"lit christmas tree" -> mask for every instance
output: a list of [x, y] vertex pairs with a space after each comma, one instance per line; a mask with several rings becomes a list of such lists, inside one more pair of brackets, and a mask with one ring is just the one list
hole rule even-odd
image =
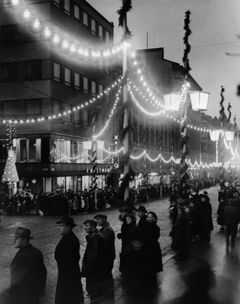
[[19, 179], [15, 163], [15, 154], [13, 149], [11, 147], [8, 152], [8, 159], [7, 159], [4, 171], [2, 178], [2, 182], [7, 182], [11, 183], [18, 182], [19, 180]]

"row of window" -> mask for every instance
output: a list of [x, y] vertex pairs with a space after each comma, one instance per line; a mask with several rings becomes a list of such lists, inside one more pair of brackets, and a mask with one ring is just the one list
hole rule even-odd
[[[26, 100], [16, 100], [0, 101], [0, 113], [2, 113], [3, 117], [9, 117], [13, 119], [17, 119], [19, 118], [26, 117], [25, 118], [46, 116], [55, 114], [56, 115], [61, 112], [66, 111], [66, 112], [71, 109], [71, 105], [64, 104], [59, 101], [55, 100], [51, 102], [47, 99], [30, 99]], [[74, 112], [72, 115], [68, 115], [61, 118], [65, 121], [71, 122], [75, 124], [80, 125], [83, 127], [87, 127], [91, 125], [91, 110], [85, 109], [83, 110]]]
[[[97, 94], [102, 93], [104, 89], [102, 84], [97, 84], [96, 81], [91, 80], [85, 76], [77, 72], [73, 71], [69, 68], [63, 66], [58, 63], [54, 62], [53, 65], [53, 74], [52, 78], [58, 82], [62, 82], [66, 85], [74, 88], [83, 92], [87, 94], [91, 94], [94, 96]], [[22, 73], [22, 68], [24, 72], [23, 80], [39, 80], [43, 79], [42, 62], [41, 60], [35, 60], [33, 61], [29, 61], [23, 62], [23, 66], [19, 67], [21, 63], [17, 62], [7, 63], [3, 63], [1, 66], [1, 82], [15, 82], [19, 80], [19, 74]]]
[[84, 25], [90, 30], [92, 34], [96, 36], [101, 40], [105, 40], [107, 42], [111, 41], [110, 40], [110, 33], [101, 25], [92, 17], [86, 12], [77, 4], [70, 0], [53, 0], [53, 3], [57, 6], [63, 9], [65, 13], [71, 16], [82, 23]]
[[102, 84], [97, 84], [96, 81], [91, 80], [85, 76], [77, 72], [73, 71], [69, 68], [63, 66], [58, 63], [54, 62], [53, 65], [53, 79], [58, 82], [63, 82], [65, 85], [73, 87], [78, 90], [80, 90], [84, 93], [89, 94], [89, 93], [95, 96], [95, 95], [103, 92], [104, 88]]
[[[21, 67], [24, 71], [24, 80], [38, 80], [42, 79], [42, 61], [40, 60], [35, 60], [33, 61], [29, 61], [23, 62], [23, 67]], [[14, 82], [19, 80], [20, 69], [19, 68], [19, 62], [13, 62], [9, 63], [5, 63], [1, 64], [1, 80], [4, 82]]]

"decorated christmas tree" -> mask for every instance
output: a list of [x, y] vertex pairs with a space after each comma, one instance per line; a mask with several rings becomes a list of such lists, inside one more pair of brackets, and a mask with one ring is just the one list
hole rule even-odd
[[18, 182], [19, 180], [19, 179], [15, 163], [15, 154], [13, 149], [11, 147], [8, 152], [8, 156], [5, 167], [4, 172], [2, 178], [2, 182], [9, 182], [9, 183], [13, 182]]

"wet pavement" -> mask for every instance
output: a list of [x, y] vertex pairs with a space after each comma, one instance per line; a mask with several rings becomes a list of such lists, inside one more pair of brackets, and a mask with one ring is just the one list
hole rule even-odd
[[[59, 232], [55, 223], [57, 218], [51, 217], [45, 217], [24, 216], [20, 217], [3, 217], [0, 229], [0, 250], [1, 254], [0, 261], [0, 304], [5, 304], [3, 295], [9, 286], [9, 266], [16, 251], [13, 244], [13, 237], [10, 235], [14, 233], [16, 227], [22, 225], [30, 228], [34, 237], [32, 243], [42, 250], [47, 268], [48, 272], [47, 289], [46, 296], [41, 303], [48, 304], [53, 304], [57, 277], [57, 270], [55, 261], [53, 256], [56, 245], [60, 238]], [[210, 246], [194, 246], [193, 251], [194, 255], [200, 256], [208, 261], [216, 276], [216, 285], [211, 294], [213, 296], [222, 303], [231, 304], [240, 304], [239, 292], [240, 280], [240, 241], [237, 240], [236, 247], [233, 251], [227, 252], [225, 246], [224, 235], [218, 231], [215, 224]], [[159, 218], [159, 223], [161, 230], [160, 242], [164, 255], [163, 259], [164, 265], [164, 271], [160, 274], [159, 283], [159, 292], [157, 298], [156, 303], [165, 303], [181, 295], [186, 289], [181, 277], [182, 269], [181, 264], [173, 258], [173, 254], [170, 250], [170, 243], [171, 239], [169, 238], [170, 224], [168, 216], [168, 210], [169, 202], [167, 198], [162, 200], [158, 200], [145, 204], [146, 208], [156, 212]], [[126, 303], [125, 296], [125, 292], [120, 288], [119, 273], [119, 258], [115, 263], [113, 274], [115, 279], [115, 303], [122, 304]], [[79, 237], [81, 245], [81, 258], [83, 254], [86, 245], [82, 223], [88, 218], [92, 218], [93, 215], [85, 214], [74, 216], [74, 220], [79, 226], [75, 228], [75, 232]], [[121, 224], [118, 219], [118, 210], [109, 210], [105, 212], [109, 218], [109, 220], [115, 231], [118, 232]], [[218, 187], [214, 187], [208, 190], [213, 208], [213, 212], [214, 222], [216, 222], [217, 194]], [[118, 254], [120, 249], [120, 241], [116, 239], [116, 249]], [[86, 296], [86, 304], [89, 300]]]

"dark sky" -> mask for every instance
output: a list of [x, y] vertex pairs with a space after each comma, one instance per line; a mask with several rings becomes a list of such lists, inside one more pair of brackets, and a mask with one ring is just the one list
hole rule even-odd
[[[237, 38], [237, 34], [240, 34], [240, 0], [132, 0], [133, 8], [128, 17], [129, 27], [133, 34], [132, 41], [133, 49], [146, 48], [146, 33], [149, 32], [149, 47], [164, 47], [165, 51], [165, 58], [182, 63], [183, 43], [182, 39], [184, 34], [183, 26], [184, 20], [184, 14], [186, 10], [192, 11], [190, 28], [192, 29], [192, 34], [190, 37], [190, 43], [192, 47], [190, 55], [190, 64], [192, 68], [191, 74], [199, 83], [203, 90], [211, 93], [207, 114], [219, 117], [220, 86], [224, 84], [225, 90], [225, 109], [230, 101], [232, 105], [232, 113], [237, 115], [237, 119], [240, 124], [240, 97], [236, 97], [236, 89], [238, 84], [240, 84], [240, 39]], [[121, 6], [121, 0], [88, 0], [88, 2], [107, 18], [115, 24], [115, 42], [119, 41], [121, 37], [121, 29], [118, 28], [117, 20], [118, 16], [116, 12]], [[233, 53], [236, 56], [227, 56], [225, 52]]]

